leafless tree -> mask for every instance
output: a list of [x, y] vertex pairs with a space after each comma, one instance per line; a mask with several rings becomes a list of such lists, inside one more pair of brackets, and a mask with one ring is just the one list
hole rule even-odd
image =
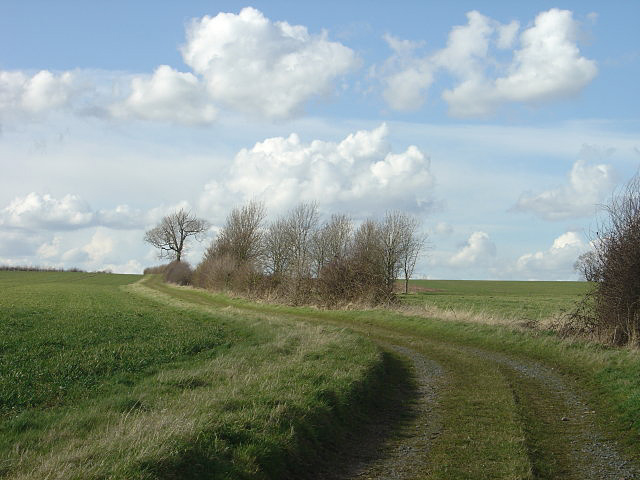
[[386, 276], [386, 265], [384, 259], [384, 246], [382, 228], [375, 220], [367, 219], [355, 231], [349, 257], [352, 273], [351, 280], [353, 284], [352, 288], [357, 291], [357, 296], [368, 299], [373, 302], [386, 301], [393, 293], [387, 289]]
[[382, 258], [385, 268], [385, 284], [387, 289], [392, 293], [396, 278], [398, 278], [401, 268], [401, 259], [406, 241], [406, 227], [408, 216], [402, 212], [396, 211], [386, 212], [386, 214], [381, 226], [382, 254]]
[[599, 225], [592, 243], [593, 251], [579, 259], [579, 264], [585, 277], [595, 282], [595, 287], [591, 295], [594, 313], [593, 323], [600, 338], [615, 344], [640, 344], [640, 177], [637, 173], [621, 190], [614, 194], [608, 204], [604, 206], [605, 215]]
[[228, 216], [224, 225], [217, 237], [208, 250], [207, 255], [213, 254], [217, 256], [228, 255], [239, 265], [243, 263], [255, 264], [262, 253], [262, 242], [263, 238], [262, 225], [265, 215], [264, 205], [259, 202], [251, 201], [241, 207], [234, 208]]
[[281, 217], [270, 224], [264, 237], [264, 256], [263, 254], [264, 269], [267, 273], [277, 278], [282, 277], [289, 268], [291, 261], [291, 252], [289, 248], [290, 241], [289, 237], [288, 224], [286, 218]]
[[180, 210], [164, 217], [157, 226], [149, 230], [145, 233], [144, 240], [160, 250], [159, 254], [159, 258], [167, 258], [180, 262], [183, 252], [187, 245], [188, 238], [192, 237], [197, 240], [201, 240], [204, 234], [209, 227], [209, 223], [205, 220], [198, 218], [192, 213], [181, 208]]
[[404, 284], [404, 293], [408, 294], [409, 280], [413, 274], [417, 260], [423, 252], [426, 245], [427, 239], [426, 234], [420, 232], [421, 223], [419, 219], [415, 217], [404, 215], [402, 238], [399, 259], [401, 270], [404, 274], [405, 281]]
[[317, 204], [313, 203], [300, 203], [289, 212], [286, 218], [286, 225], [287, 235], [291, 257], [291, 275], [296, 279], [311, 277], [311, 239], [317, 226], [319, 219]]
[[330, 221], [326, 223], [319, 229], [314, 232], [311, 240], [312, 272], [315, 277], [319, 277], [322, 268], [335, 259], [345, 258], [350, 243], [353, 227], [351, 220], [347, 215], [341, 214], [335, 214], [331, 216]]
[[595, 282], [599, 280], [598, 276], [601, 271], [601, 267], [598, 263], [598, 256], [596, 251], [590, 250], [580, 255], [574, 264], [574, 270], [578, 272], [583, 279], [589, 282]]

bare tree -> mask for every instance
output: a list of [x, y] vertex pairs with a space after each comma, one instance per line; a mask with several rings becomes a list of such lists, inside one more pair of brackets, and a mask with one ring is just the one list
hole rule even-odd
[[312, 270], [314, 276], [319, 277], [322, 268], [335, 259], [345, 258], [351, 238], [353, 227], [351, 220], [347, 215], [341, 214], [333, 214], [329, 222], [325, 223], [321, 228], [315, 231], [311, 240]]
[[401, 259], [405, 242], [405, 233], [408, 216], [402, 212], [396, 211], [387, 212], [381, 225], [382, 253], [382, 258], [385, 268], [385, 284], [387, 289], [392, 293], [396, 278], [399, 276], [401, 266]]
[[583, 279], [589, 282], [597, 282], [599, 279], [599, 275], [602, 269], [598, 262], [598, 256], [596, 250], [590, 250], [580, 255], [574, 264], [574, 270], [578, 272]]
[[180, 262], [182, 254], [186, 247], [187, 239], [192, 236], [197, 240], [201, 240], [203, 235], [209, 227], [209, 223], [205, 220], [198, 218], [190, 212], [181, 208], [180, 210], [164, 217], [157, 226], [149, 230], [145, 233], [144, 240], [160, 250], [159, 254], [159, 258], [167, 258]]
[[350, 280], [354, 284], [350, 287], [356, 291], [355, 296], [366, 297], [373, 302], [386, 301], [392, 293], [387, 289], [386, 280], [386, 267], [383, 254], [384, 250], [384, 245], [382, 237], [382, 228], [375, 220], [367, 219], [355, 230], [349, 256], [352, 274]]
[[289, 212], [286, 218], [289, 245], [291, 253], [291, 264], [293, 277], [299, 279], [311, 276], [311, 239], [318, 224], [319, 216], [316, 203], [301, 203]]
[[290, 242], [287, 219], [282, 217], [270, 224], [264, 238], [264, 254], [263, 258], [265, 272], [279, 279], [289, 268], [291, 261], [291, 252], [289, 248]]
[[251, 201], [241, 207], [234, 208], [228, 216], [225, 224], [210, 248], [206, 255], [213, 254], [217, 256], [228, 255], [238, 264], [245, 263], [256, 263], [262, 252], [262, 242], [263, 238], [262, 225], [265, 215], [264, 205], [256, 201]]
[[577, 264], [586, 279], [594, 282], [594, 289], [589, 297], [592, 301], [594, 317], [590, 320], [600, 338], [618, 345], [640, 343], [640, 174], [636, 174], [623, 189], [614, 194], [608, 204], [604, 206], [605, 216], [599, 225], [592, 243], [593, 251], [580, 257]]
[[404, 215], [403, 228], [401, 245], [399, 259], [400, 265], [405, 278], [404, 293], [408, 294], [409, 280], [413, 274], [417, 260], [423, 251], [427, 241], [427, 235], [419, 231], [421, 224], [419, 218]]

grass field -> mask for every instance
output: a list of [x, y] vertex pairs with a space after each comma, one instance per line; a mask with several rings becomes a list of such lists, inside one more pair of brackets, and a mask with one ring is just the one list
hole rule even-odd
[[205, 308], [195, 308], [183, 302], [136, 293], [129, 285], [140, 278], [135, 276], [78, 273], [0, 272], [0, 476], [11, 478], [91, 479], [96, 478], [167, 478], [177, 474], [196, 477], [205, 470], [219, 478], [283, 478], [322, 457], [323, 446], [337, 443], [367, 410], [370, 389], [379, 388], [385, 374], [385, 360], [378, 349], [364, 339], [335, 328], [277, 319], [248, 318], [240, 314]]
[[[607, 441], [620, 442], [629, 458], [637, 461], [640, 436], [640, 356], [635, 350], [608, 348], [581, 340], [562, 339], [544, 330], [518, 330], [478, 322], [450, 321], [386, 309], [333, 311], [258, 303], [214, 293], [164, 284], [156, 277], [119, 276], [72, 273], [0, 272], [0, 476], [12, 479], [125, 479], [203, 478], [245, 479], [313, 477], [315, 465], [324, 464], [353, 435], [352, 431], [383, 403], [396, 402], [397, 410], [405, 409], [404, 397], [390, 394], [409, 390], [408, 369], [371, 343], [403, 345], [441, 364], [445, 376], [434, 411], [443, 424], [429, 451], [429, 461], [419, 479], [480, 479], [587, 478], [574, 468], [583, 431], [597, 425]], [[528, 302], [539, 315], [549, 315], [576, 299], [586, 284], [469, 282], [430, 282], [417, 284], [427, 290], [409, 295], [409, 301], [424, 297], [456, 306], [455, 298], [470, 308], [491, 308], [494, 315], [517, 316], [519, 302]], [[548, 374], [527, 376], [508, 362], [524, 366], [536, 361], [564, 380], [562, 391], [585, 398], [598, 415], [586, 415], [581, 409], [569, 423], [562, 422], [564, 400]]]
[[445, 280], [411, 280], [410, 285], [410, 293], [400, 295], [401, 302], [406, 305], [422, 307], [434, 307], [443, 311], [471, 312], [477, 314], [487, 314], [507, 319], [528, 320], [538, 321], [571, 310], [589, 289], [591, 284], [584, 282], [504, 281], [467, 281]]

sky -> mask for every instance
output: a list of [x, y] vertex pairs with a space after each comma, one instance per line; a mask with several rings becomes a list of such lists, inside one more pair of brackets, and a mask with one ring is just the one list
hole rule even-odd
[[302, 201], [317, 202], [324, 219], [334, 213], [347, 213], [357, 222], [398, 209], [419, 216], [430, 242], [414, 273], [418, 278], [548, 280], [577, 280], [573, 262], [588, 248], [602, 205], [637, 172], [640, 162], [640, 103], [637, 86], [640, 70], [639, 2], [470, 2], [400, 1], [396, 2], [190, 1], [4, 1], [0, 2], [0, 265], [28, 265], [135, 273], [160, 262], [153, 247], [143, 242], [144, 232], [174, 210], [185, 207], [212, 224], [206, 240], [191, 245], [186, 258], [195, 265], [232, 208], [252, 199], [264, 201], [271, 221]]

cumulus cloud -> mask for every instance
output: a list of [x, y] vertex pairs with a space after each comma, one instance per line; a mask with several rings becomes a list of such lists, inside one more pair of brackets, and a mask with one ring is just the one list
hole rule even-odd
[[286, 137], [269, 138], [237, 153], [228, 171], [222, 172], [219, 178], [207, 184], [200, 200], [200, 209], [216, 218], [232, 204], [255, 198], [264, 200], [271, 209], [278, 210], [286, 209], [300, 201], [316, 201], [324, 208], [367, 215], [388, 209], [398, 208], [410, 211], [423, 211], [430, 206], [434, 179], [430, 169], [430, 158], [414, 146], [410, 146], [402, 153], [393, 153], [387, 139], [389, 129], [383, 124], [374, 130], [356, 132], [337, 143], [318, 140], [304, 144], [296, 133]]
[[184, 124], [207, 124], [214, 121], [218, 111], [208, 98], [205, 87], [193, 74], [179, 72], [166, 65], [160, 65], [151, 76], [135, 76], [131, 82], [131, 93], [123, 102], [111, 107], [111, 112], [116, 116], [131, 116], [146, 120], [167, 121]]
[[41, 258], [48, 259], [58, 256], [60, 252], [62, 237], [59, 235], [55, 235], [51, 242], [47, 243], [46, 242], [40, 245], [35, 253]]
[[64, 230], [74, 230], [99, 225], [120, 229], [143, 228], [153, 216], [152, 212], [144, 213], [125, 205], [120, 205], [113, 209], [93, 211], [87, 202], [77, 195], [69, 194], [59, 199], [49, 194], [39, 194], [34, 191], [23, 197], [18, 197], [11, 201], [8, 206], [0, 210], [0, 226], [29, 229]]
[[[413, 102], [423, 103], [428, 88], [433, 82], [435, 73], [446, 71], [456, 79], [457, 83], [453, 87], [443, 91], [442, 97], [448, 103], [450, 115], [462, 117], [483, 116], [493, 113], [500, 105], [510, 102], [533, 104], [577, 95], [597, 74], [596, 62], [582, 56], [578, 44], [578, 24], [571, 11], [553, 8], [537, 15], [533, 24], [518, 35], [520, 27], [516, 20], [504, 25], [476, 11], [467, 12], [468, 24], [453, 27], [449, 35], [446, 47], [422, 58], [405, 58], [402, 63], [394, 60], [400, 67], [384, 76], [385, 89], [384, 96], [391, 107], [401, 110], [407, 109]], [[494, 50], [512, 49], [517, 42], [510, 63], [503, 64]], [[404, 94], [408, 102], [400, 101]], [[397, 49], [391, 60], [398, 57]], [[403, 93], [405, 88], [410, 94]]]
[[520, 198], [514, 208], [515, 211], [524, 212], [531, 212], [540, 217], [547, 220], [562, 220], [593, 215], [598, 204], [602, 203], [604, 198], [614, 187], [615, 183], [613, 167], [607, 164], [594, 164], [583, 157], [576, 160], [568, 176], [568, 184], [539, 193], [524, 193]]
[[115, 243], [113, 238], [106, 233], [104, 229], [98, 229], [91, 238], [91, 241], [82, 247], [82, 250], [87, 253], [89, 260], [93, 262], [100, 262], [113, 251]]
[[449, 261], [450, 265], [458, 267], [466, 267], [481, 264], [485, 264], [496, 256], [496, 246], [490, 238], [488, 234], [482, 231], [476, 231], [471, 234], [466, 243], [460, 250], [451, 257]]
[[93, 219], [93, 213], [87, 203], [75, 195], [66, 195], [61, 199], [57, 199], [48, 194], [42, 195], [32, 192], [26, 196], [16, 198], [6, 207], [2, 211], [2, 224], [7, 226], [29, 228], [39, 227], [46, 228], [67, 229], [80, 228], [90, 225]]
[[312, 97], [330, 92], [334, 80], [354, 68], [358, 63], [355, 52], [340, 43], [329, 41], [327, 31], [317, 35], [310, 34], [305, 26], [293, 25], [283, 21], [273, 22], [256, 9], [247, 7], [238, 14], [220, 13], [214, 17], [208, 16], [193, 20], [187, 31], [187, 41], [182, 50], [184, 60], [197, 75], [202, 75], [212, 99], [225, 107], [244, 112], [254, 113], [273, 118], [286, 118], [300, 111], [303, 105]]
[[428, 90], [434, 80], [434, 67], [428, 59], [415, 57], [412, 52], [420, 45], [413, 42], [402, 40], [388, 34], [383, 37], [387, 43], [394, 52], [393, 56], [388, 59], [383, 66], [380, 73], [384, 87], [383, 96], [388, 105], [395, 110], [405, 111], [418, 110], [426, 100]]
[[32, 113], [37, 113], [67, 105], [73, 97], [80, 89], [76, 81], [76, 76], [71, 72], [63, 72], [59, 74], [55, 74], [47, 70], [42, 70], [32, 76], [20, 71], [0, 71], [0, 112], [10, 110]]
[[514, 269], [518, 274], [533, 278], [558, 279], [568, 279], [574, 277], [573, 266], [578, 256], [587, 250], [588, 246], [582, 239], [579, 233], [573, 231], [569, 231], [556, 238], [550, 248], [545, 251], [524, 254], [516, 261]]

